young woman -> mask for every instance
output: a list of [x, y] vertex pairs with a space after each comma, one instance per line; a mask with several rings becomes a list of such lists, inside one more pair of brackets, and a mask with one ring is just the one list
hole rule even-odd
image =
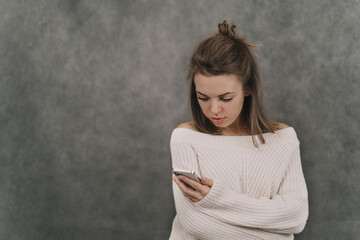
[[173, 191], [177, 215], [174, 219], [170, 239], [174, 240], [195, 239], [294, 239], [294, 234], [300, 233], [304, 229], [308, 216], [308, 194], [301, 164], [299, 142], [295, 130], [285, 124], [272, 121], [264, 112], [261, 83], [254, 57], [255, 53], [252, 49], [256, 46], [236, 35], [234, 30], [235, 26], [226, 21], [218, 25], [219, 33], [201, 42], [192, 55], [188, 77], [191, 81], [190, 99], [193, 121], [181, 124], [172, 131], [170, 145], [173, 168], [194, 171], [201, 179], [201, 183], [184, 176], [180, 180], [173, 176]]

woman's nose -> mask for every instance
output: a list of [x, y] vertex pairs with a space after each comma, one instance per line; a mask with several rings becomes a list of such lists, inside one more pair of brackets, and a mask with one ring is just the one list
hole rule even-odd
[[220, 104], [216, 101], [215, 101], [211, 103], [211, 110], [212, 114], [216, 114], [221, 112], [222, 110], [222, 108]]

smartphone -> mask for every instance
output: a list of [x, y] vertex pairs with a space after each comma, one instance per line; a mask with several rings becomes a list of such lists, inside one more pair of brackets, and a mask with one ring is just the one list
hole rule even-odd
[[180, 180], [182, 180], [178, 177], [181, 175], [182, 175], [186, 176], [198, 182], [201, 182], [201, 178], [200, 178], [196, 175], [195, 171], [186, 170], [178, 169], [174, 169], [173, 167], [172, 171], [175, 176]]

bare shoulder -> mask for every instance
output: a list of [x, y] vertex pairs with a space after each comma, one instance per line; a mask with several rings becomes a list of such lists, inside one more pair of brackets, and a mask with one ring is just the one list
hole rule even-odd
[[289, 128], [291, 126], [287, 126], [289, 125], [283, 123], [277, 122], [277, 129], [278, 127], [281, 131], [281, 129]]
[[197, 130], [193, 121], [188, 121], [190, 122], [185, 122], [178, 125], [176, 128], [184, 128], [192, 130], [197, 131]]

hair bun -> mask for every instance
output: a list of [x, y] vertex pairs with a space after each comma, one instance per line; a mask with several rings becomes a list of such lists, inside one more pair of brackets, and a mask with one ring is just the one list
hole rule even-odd
[[231, 24], [231, 20], [228, 24], [227, 20], [224, 20], [223, 23], [219, 23], [218, 25], [219, 33], [225, 35], [227, 35], [233, 38], [236, 38], [234, 29], [237, 27], [232, 23]]
[[218, 26], [219, 30], [219, 34], [221, 34], [229, 37], [244, 45], [253, 55], [258, 56], [256, 52], [254, 50], [257, 46], [258, 45], [254, 44], [247, 40], [247, 38], [245, 37], [236, 36], [234, 29], [237, 27], [230, 21], [228, 24], [227, 20], [224, 20], [223, 23], [219, 23]]

